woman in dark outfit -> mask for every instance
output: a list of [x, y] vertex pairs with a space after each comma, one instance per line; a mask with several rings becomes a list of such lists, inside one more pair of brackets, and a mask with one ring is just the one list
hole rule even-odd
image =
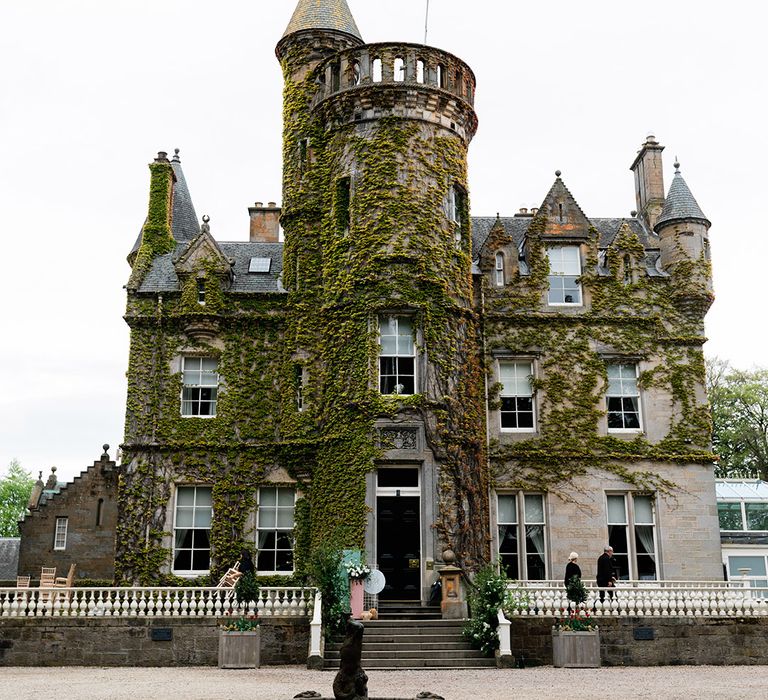
[[572, 577], [576, 576], [579, 579], [581, 579], [581, 570], [577, 563], [578, 555], [576, 552], [571, 552], [569, 556], [569, 560], [565, 570], [564, 582], [566, 587], [567, 587]]

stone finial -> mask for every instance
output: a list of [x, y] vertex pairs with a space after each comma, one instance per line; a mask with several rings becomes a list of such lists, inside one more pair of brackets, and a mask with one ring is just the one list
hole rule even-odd
[[52, 490], [56, 489], [58, 481], [57, 482], [56, 474], [57, 468], [54, 466], [51, 467], [51, 472], [46, 483], [45, 488], [47, 490]]
[[556, 170], [555, 173], [556, 177], [559, 179], [562, 173], [560, 170]]
[[103, 444], [103, 453], [101, 456], [102, 459], [109, 459], [109, 456], [108, 451], [110, 447], [109, 444], [104, 443], [106, 444]]
[[210, 223], [210, 218], [207, 214], [202, 217], [202, 222], [201, 231], [208, 233], [210, 233], [210, 228], [209, 221]]
[[180, 156], [179, 158], [180, 149], [175, 147], [174, 151], [174, 155], [172, 159], [172, 162], [176, 163], [180, 163]]
[[679, 159], [676, 155], [674, 165], [673, 163], [675, 170], [675, 174], [681, 174], [680, 171], [680, 164]]
[[631, 210], [630, 214], [632, 218], [638, 217], [637, 216], [638, 213], [637, 210]]

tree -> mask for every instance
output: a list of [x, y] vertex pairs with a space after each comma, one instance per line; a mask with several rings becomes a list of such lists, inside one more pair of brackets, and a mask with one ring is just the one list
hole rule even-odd
[[7, 475], [0, 479], [0, 537], [19, 537], [18, 521], [26, 513], [27, 505], [36, 480], [20, 466], [18, 460], [14, 459], [10, 463]]
[[724, 361], [717, 359], [709, 362], [707, 381], [713, 424], [713, 447], [720, 458], [715, 475], [720, 478], [758, 478], [768, 481], [768, 369], [757, 369], [746, 371], [733, 369]]

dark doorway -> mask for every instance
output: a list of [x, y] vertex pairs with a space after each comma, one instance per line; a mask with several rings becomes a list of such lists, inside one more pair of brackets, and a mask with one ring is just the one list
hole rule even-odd
[[386, 586], [379, 596], [383, 600], [421, 600], [420, 523], [419, 512], [420, 498], [411, 496], [378, 496], [377, 501], [377, 538], [378, 566], [386, 579]]

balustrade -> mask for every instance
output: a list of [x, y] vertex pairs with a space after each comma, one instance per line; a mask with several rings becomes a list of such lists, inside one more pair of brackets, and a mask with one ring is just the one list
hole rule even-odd
[[[646, 581], [618, 582], [617, 587], [600, 589], [596, 585], [585, 582], [589, 599], [579, 606], [595, 616], [632, 617], [753, 617], [768, 615], [768, 588], [752, 587], [741, 581], [717, 582]], [[548, 617], [561, 617], [575, 606], [567, 597], [563, 582], [511, 582], [508, 587], [515, 604], [506, 611], [509, 617], [527, 616]], [[604, 601], [599, 598], [601, 589], [604, 593]]]
[[34, 588], [28, 589], [0, 588], [0, 617], [224, 617], [257, 614], [261, 617], [311, 617], [314, 604], [316, 589], [307, 587], [265, 587], [260, 589], [258, 601], [240, 605], [237, 601], [233, 589], [193, 587], [188, 588], [146, 587], [102, 588]]

